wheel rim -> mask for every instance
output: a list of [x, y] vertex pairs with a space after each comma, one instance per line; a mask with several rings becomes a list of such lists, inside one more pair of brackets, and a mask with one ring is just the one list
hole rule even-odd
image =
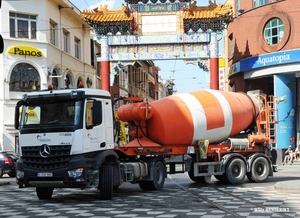
[[257, 175], [261, 176], [262, 175], [263, 175], [265, 170], [265, 166], [263, 164], [259, 163], [256, 167], [256, 171]]
[[156, 180], [159, 185], [162, 181], [163, 179], [163, 172], [161, 168], [158, 168], [156, 171]]
[[241, 173], [241, 166], [236, 164], [236, 166], [235, 164], [232, 168], [232, 175], [236, 178], [240, 177]]

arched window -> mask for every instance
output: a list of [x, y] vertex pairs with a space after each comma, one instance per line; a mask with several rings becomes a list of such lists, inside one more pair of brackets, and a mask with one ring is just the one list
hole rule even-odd
[[71, 75], [68, 73], [65, 78], [65, 88], [68, 89], [73, 87], [72, 84], [73, 83]]
[[83, 80], [80, 76], [77, 81], [77, 89], [79, 86], [80, 82], [83, 82]]
[[57, 90], [55, 89], [59, 89], [58, 78], [57, 77], [59, 74], [59, 70], [56, 68], [54, 68], [52, 72], [52, 77], [53, 75], [52, 80], [53, 89]]
[[25, 63], [18, 63], [13, 69], [10, 78], [9, 89], [10, 91], [23, 92], [29, 92], [37, 90], [40, 90], [40, 76], [38, 72], [32, 65]]

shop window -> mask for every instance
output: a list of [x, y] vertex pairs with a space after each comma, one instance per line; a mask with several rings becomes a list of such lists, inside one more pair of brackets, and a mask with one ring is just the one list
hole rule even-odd
[[15, 13], [10, 12], [9, 14], [10, 18], [10, 37], [15, 38], [19, 38], [36, 39], [36, 24], [37, 16], [33, 15], [30, 15]]
[[57, 23], [53, 22], [55, 21], [50, 20], [50, 43], [54, 45], [57, 45]]
[[267, 44], [270, 45], [275, 45], [279, 43], [283, 37], [284, 35], [284, 26], [283, 21], [277, 18], [271, 18], [266, 24], [264, 28], [264, 38]]
[[254, 0], [253, 3], [254, 8], [257, 7], [264, 5], [268, 3], [268, 0]]
[[20, 63], [15, 66], [12, 71], [10, 78], [9, 89], [10, 91], [23, 92], [29, 92], [37, 90], [40, 90], [40, 76], [38, 72], [32, 65], [25, 63]]

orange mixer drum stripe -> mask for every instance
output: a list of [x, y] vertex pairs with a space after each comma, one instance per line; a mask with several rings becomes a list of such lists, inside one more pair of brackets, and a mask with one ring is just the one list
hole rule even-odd
[[194, 135], [193, 142], [195, 143], [197, 140], [208, 139], [212, 142], [219, 142], [229, 137], [234, 135], [247, 128], [253, 121], [253, 106], [252, 102], [246, 94], [230, 92], [225, 92], [214, 90], [205, 90], [207, 91], [194, 92], [178, 95], [185, 103], [189, 107], [191, 116], [193, 117], [194, 125]]
[[224, 115], [222, 107], [219, 100], [217, 99], [215, 95], [210, 92], [205, 91], [201, 92], [198, 92], [190, 93], [201, 103], [203, 111], [206, 116], [206, 129], [209, 130], [216, 128], [224, 127], [225, 123]]

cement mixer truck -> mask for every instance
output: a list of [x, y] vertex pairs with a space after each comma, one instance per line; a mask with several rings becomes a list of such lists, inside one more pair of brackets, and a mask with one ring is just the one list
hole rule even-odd
[[25, 95], [15, 106], [15, 128], [19, 130], [19, 150], [20, 158], [17, 163], [16, 181], [20, 188], [34, 187], [39, 199], [50, 199], [53, 194], [53, 190], [57, 188], [77, 188], [81, 189], [94, 188], [100, 191], [99, 197], [106, 200], [113, 199], [113, 191], [125, 182], [139, 185], [142, 190], [158, 190], [163, 188], [167, 174], [183, 173], [187, 172], [191, 180], [195, 182], [209, 182], [212, 176], [225, 183], [237, 184], [247, 181], [246, 176], [250, 182], [262, 182], [273, 175], [272, 163], [269, 156], [269, 145], [275, 141], [275, 113], [273, 105], [273, 98], [260, 93], [249, 94], [209, 90], [174, 95], [152, 102], [140, 102], [122, 105], [117, 112], [118, 119], [128, 124], [131, 141], [126, 144], [117, 144], [118, 133], [116, 129], [116, 122], [110, 93], [106, 91], [86, 88], [58, 90], [50, 90], [36, 91]]

